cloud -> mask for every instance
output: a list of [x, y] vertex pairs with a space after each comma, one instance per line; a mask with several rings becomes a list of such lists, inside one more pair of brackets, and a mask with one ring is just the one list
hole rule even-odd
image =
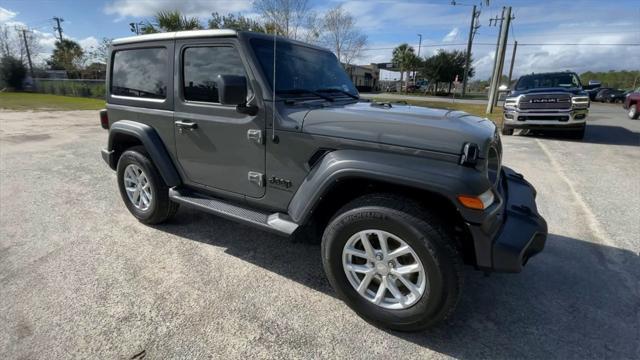
[[458, 40], [459, 38], [459, 28], [457, 27], [455, 27], [441, 40], [445, 43], [450, 43]]
[[18, 14], [15, 12], [13, 12], [5, 8], [1, 7], [0, 8], [0, 23], [3, 23], [8, 21], [15, 17]]
[[83, 39], [78, 40], [78, 42], [82, 48], [86, 51], [92, 48], [97, 48], [99, 45], [99, 40], [92, 36], [90, 36]]
[[252, 6], [250, 0], [219, 0], [215, 1], [209, 0], [166, 0], [162, 1], [154, 0], [110, 0], [104, 8], [104, 12], [109, 15], [117, 15], [119, 21], [126, 17], [147, 17], [155, 15], [158, 11], [174, 10], [178, 10], [185, 15], [190, 17], [194, 16], [204, 18], [208, 17], [212, 12], [229, 13], [235, 13], [250, 10]]
[[[580, 73], [588, 71], [629, 70], [640, 70], [640, 65], [637, 60], [640, 56], [640, 47], [620, 45], [639, 42], [637, 34], [631, 33], [609, 34], [589, 34], [589, 29], [582, 27], [585, 34], [578, 39], [573, 34], [567, 35], [562, 35], [555, 28], [546, 33], [538, 33], [518, 38], [519, 44], [552, 43], [564, 44], [568, 43], [576, 45], [519, 45], [514, 66], [514, 77], [529, 73], [571, 70]], [[494, 46], [475, 47], [473, 51], [475, 59], [473, 65], [476, 70], [476, 79], [485, 79], [489, 77], [492, 70], [495, 48]], [[504, 74], [508, 74], [512, 49], [510, 45], [505, 56]], [[547, 39], [543, 42], [539, 39]]]

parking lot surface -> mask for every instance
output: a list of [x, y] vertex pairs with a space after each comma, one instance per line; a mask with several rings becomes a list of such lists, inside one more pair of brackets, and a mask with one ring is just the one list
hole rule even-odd
[[639, 359], [640, 351], [640, 121], [628, 120], [622, 107], [594, 104], [584, 141], [526, 135], [504, 137], [505, 164], [524, 174], [537, 188], [540, 211], [548, 220], [550, 235], [544, 252], [532, 259], [521, 274], [493, 274], [488, 278], [468, 267], [461, 301], [452, 318], [432, 330], [416, 333], [399, 333], [378, 329], [364, 322], [335, 296], [323, 274], [318, 245], [292, 243], [288, 240], [219, 218], [182, 208], [170, 223], [152, 227], [140, 224], [128, 213], [120, 198], [114, 174], [99, 156], [108, 134], [98, 126], [97, 112], [0, 112], [0, 358], [210, 358], [364, 358], [391, 357], [399, 359], [463, 358]]

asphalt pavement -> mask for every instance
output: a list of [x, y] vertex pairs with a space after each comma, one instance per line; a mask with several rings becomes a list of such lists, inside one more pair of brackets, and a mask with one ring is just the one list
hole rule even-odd
[[363, 358], [434, 359], [438, 358], [639, 359], [640, 351], [640, 121], [629, 120], [621, 106], [593, 104], [585, 139], [580, 141], [544, 136], [520, 135], [504, 137], [505, 164], [523, 173], [538, 189], [538, 205], [549, 224], [550, 235], [545, 250], [531, 260], [522, 273], [484, 275], [468, 267], [461, 300], [452, 318], [431, 330], [417, 333], [399, 333], [375, 328], [358, 317], [335, 296], [322, 271], [319, 246], [297, 243], [213, 216], [182, 208], [169, 224], [151, 227], [140, 224], [128, 213], [118, 193], [114, 172], [101, 159], [100, 150], [106, 143], [107, 132], [99, 128], [97, 112], [0, 112], [0, 359], [63, 358]]

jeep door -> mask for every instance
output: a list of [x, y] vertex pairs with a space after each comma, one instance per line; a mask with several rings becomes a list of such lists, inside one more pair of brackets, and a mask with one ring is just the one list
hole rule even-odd
[[[217, 79], [218, 75], [240, 75], [247, 76], [247, 83], [251, 84], [253, 76], [248, 65], [241, 55], [241, 49], [236, 39], [221, 38], [219, 39], [196, 39], [176, 41], [175, 52], [175, 107], [174, 124], [175, 138], [178, 161], [188, 184], [230, 192], [256, 198], [264, 196], [265, 145], [255, 135], [263, 135], [265, 130], [264, 111], [259, 111], [257, 115], [250, 115], [238, 112], [236, 106], [222, 105], [218, 100]], [[248, 100], [255, 96], [249, 84]], [[249, 131], [254, 136], [248, 137]]]

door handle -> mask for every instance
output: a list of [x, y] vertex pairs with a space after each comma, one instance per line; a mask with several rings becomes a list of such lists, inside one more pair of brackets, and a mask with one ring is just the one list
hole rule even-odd
[[198, 126], [197, 123], [189, 121], [176, 121], [175, 124], [179, 131], [179, 133], [181, 133], [186, 129], [192, 131], [196, 129], [197, 129]]

